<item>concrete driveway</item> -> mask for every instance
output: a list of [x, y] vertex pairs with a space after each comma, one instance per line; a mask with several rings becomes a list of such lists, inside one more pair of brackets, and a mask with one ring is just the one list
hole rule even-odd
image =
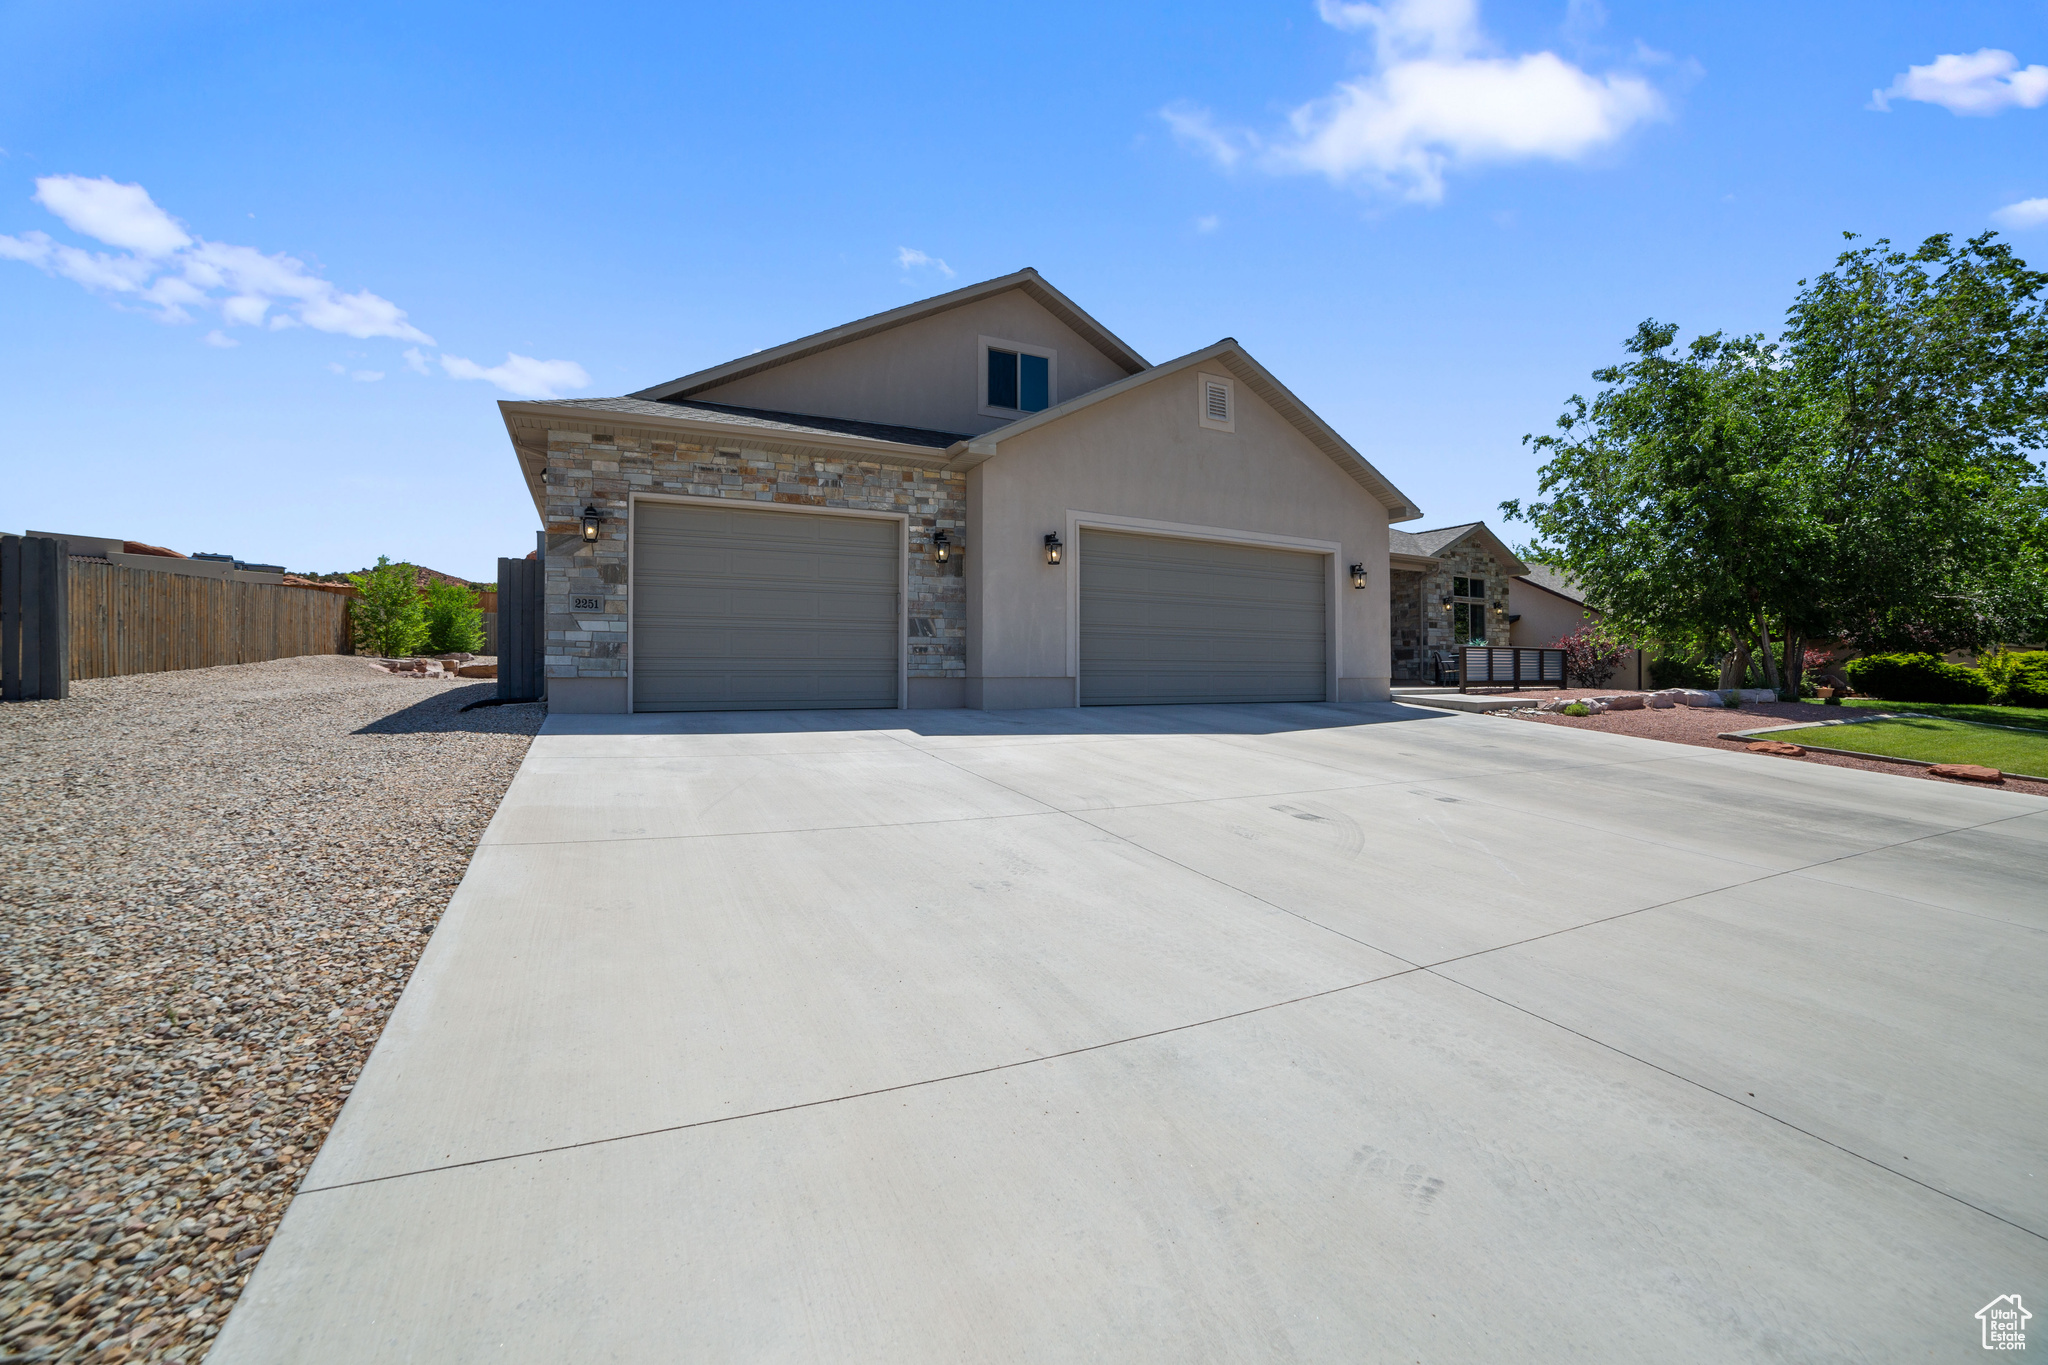
[[347, 1106], [210, 1358], [212, 1362], [1524, 1360], [1969, 1359], [1981, 1355], [1976, 1310], [2003, 1293], [2048, 1300], [2048, 801], [1904, 778], [1392, 705], [551, 718], [516, 779]]

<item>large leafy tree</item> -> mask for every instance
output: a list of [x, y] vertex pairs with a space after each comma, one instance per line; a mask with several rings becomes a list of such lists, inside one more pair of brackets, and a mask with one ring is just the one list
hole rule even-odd
[[2029, 456], [2048, 441], [2048, 320], [2039, 297], [2048, 276], [2032, 271], [1987, 234], [1958, 248], [1939, 236], [1906, 254], [1882, 242], [1845, 252], [1829, 273], [1802, 283], [1781, 341], [1707, 335], [1674, 352], [1675, 327], [1647, 321], [1626, 346], [1632, 359], [1594, 374], [1603, 387], [1590, 403], [1575, 395], [1552, 433], [1524, 439], [1545, 455], [1538, 502], [1502, 506], [1535, 526], [1538, 553], [1570, 570], [1613, 625], [1636, 638], [1756, 660], [1772, 686], [1795, 688], [1806, 640], [1848, 638], [1869, 649], [1902, 645], [1944, 649], [2039, 637], [2048, 619], [2048, 555], [2042, 473]]
[[2040, 297], [2048, 280], [1987, 233], [1956, 247], [1947, 235], [1931, 237], [1912, 253], [1893, 251], [1885, 240], [1841, 254], [1834, 270], [1802, 284], [1783, 337], [1788, 376], [1813, 439], [1812, 513], [1825, 527], [1835, 571], [1815, 587], [1826, 625], [1866, 647], [1975, 648], [2002, 640], [2039, 640], [2044, 621], [2042, 473], [2032, 457], [2048, 442], [2048, 314]]

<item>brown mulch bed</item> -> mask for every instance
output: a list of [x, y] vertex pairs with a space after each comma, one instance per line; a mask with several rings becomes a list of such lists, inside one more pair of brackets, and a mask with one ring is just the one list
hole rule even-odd
[[[1870, 714], [1866, 711], [1801, 703], [1746, 703], [1738, 709], [1680, 707], [1608, 712], [1598, 716], [1578, 717], [1523, 711], [1490, 713], [1498, 716], [1736, 751], [1747, 751], [1745, 742], [1717, 739], [1721, 733], [1798, 723], [1812, 724]], [[1934, 777], [1922, 768], [1879, 760], [1809, 753], [1796, 757], [1757, 755], [1759, 761], [1815, 763], [1980, 788], [1988, 787], [2048, 797], [2048, 783], [2010, 777], [1998, 784]], [[1529, 693], [1531, 704], [1557, 696], [1576, 698], [1615, 694], [1612, 688]]]

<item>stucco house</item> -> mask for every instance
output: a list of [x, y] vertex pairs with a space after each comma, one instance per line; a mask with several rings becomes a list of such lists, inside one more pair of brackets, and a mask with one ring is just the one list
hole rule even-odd
[[[1553, 566], [1530, 562], [1525, 573], [1511, 581], [1509, 593], [1510, 645], [1545, 646], [1601, 617], [1599, 611], [1586, 605], [1585, 596], [1572, 580]], [[1648, 685], [1648, 672], [1643, 650], [1631, 650], [1624, 656], [1606, 685], [1627, 689], [1641, 689]]]
[[546, 676], [552, 710], [593, 712], [819, 707], [1034, 707], [1153, 702], [1378, 700], [1389, 695], [1389, 523], [1420, 515], [1406, 496], [1231, 338], [1155, 366], [1028, 268], [613, 398], [501, 402], [502, 416], [545, 530]]

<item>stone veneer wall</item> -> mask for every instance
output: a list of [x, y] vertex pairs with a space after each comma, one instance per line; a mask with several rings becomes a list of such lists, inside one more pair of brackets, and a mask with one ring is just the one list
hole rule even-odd
[[[1453, 577], [1481, 577], [1486, 581], [1488, 602], [1487, 635], [1488, 645], [1507, 646], [1511, 632], [1507, 614], [1511, 582], [1505, 568], [1478, 544], [1461, 540], [1441, 554], [1439, 567], [1428, 572], [1393, 570], [1390, 575], [1390, 610], [1393, 670], [1396, 679], [1421, 679], [1430, 653], [1452, 650], [1452, 615], [1441, 603], [1452, 595]], [[1404, 649], [1412, 651], [1406, 660], [1401, 656]]]
[[1394, 569], [1390, 571], [1390, 597], [1389, 601], [1392, 678], [1410, 681], [1423, 677], [1423, 593], [1428, 575], [1421, 571]]
[[[944, 567], [931, 562], [930, 533], [943, 527], [958, 544], [965, 535], [965, 476], [872, 462], [816, 457], [802, 453], [658, 438], [652, 433], [610, 434], [600, 431], [549, 431], [546, 477], [547, 550], [545, 671], [550, 678], [624, 678], [627, 674], [627, 499], [639, 492], [721, 498], [751, 504], [845, 508], [906, 514], [908, 529], [908, 673], [911, 678], [965, 678], [965, 589], [960, 564], [969, 546]], [[595, 505], [607, 517], [599, 541], [587, 545], [575, 529], [586, 505]], [[603, 612], [571, 611], [573, 597], [603, 597]]]

